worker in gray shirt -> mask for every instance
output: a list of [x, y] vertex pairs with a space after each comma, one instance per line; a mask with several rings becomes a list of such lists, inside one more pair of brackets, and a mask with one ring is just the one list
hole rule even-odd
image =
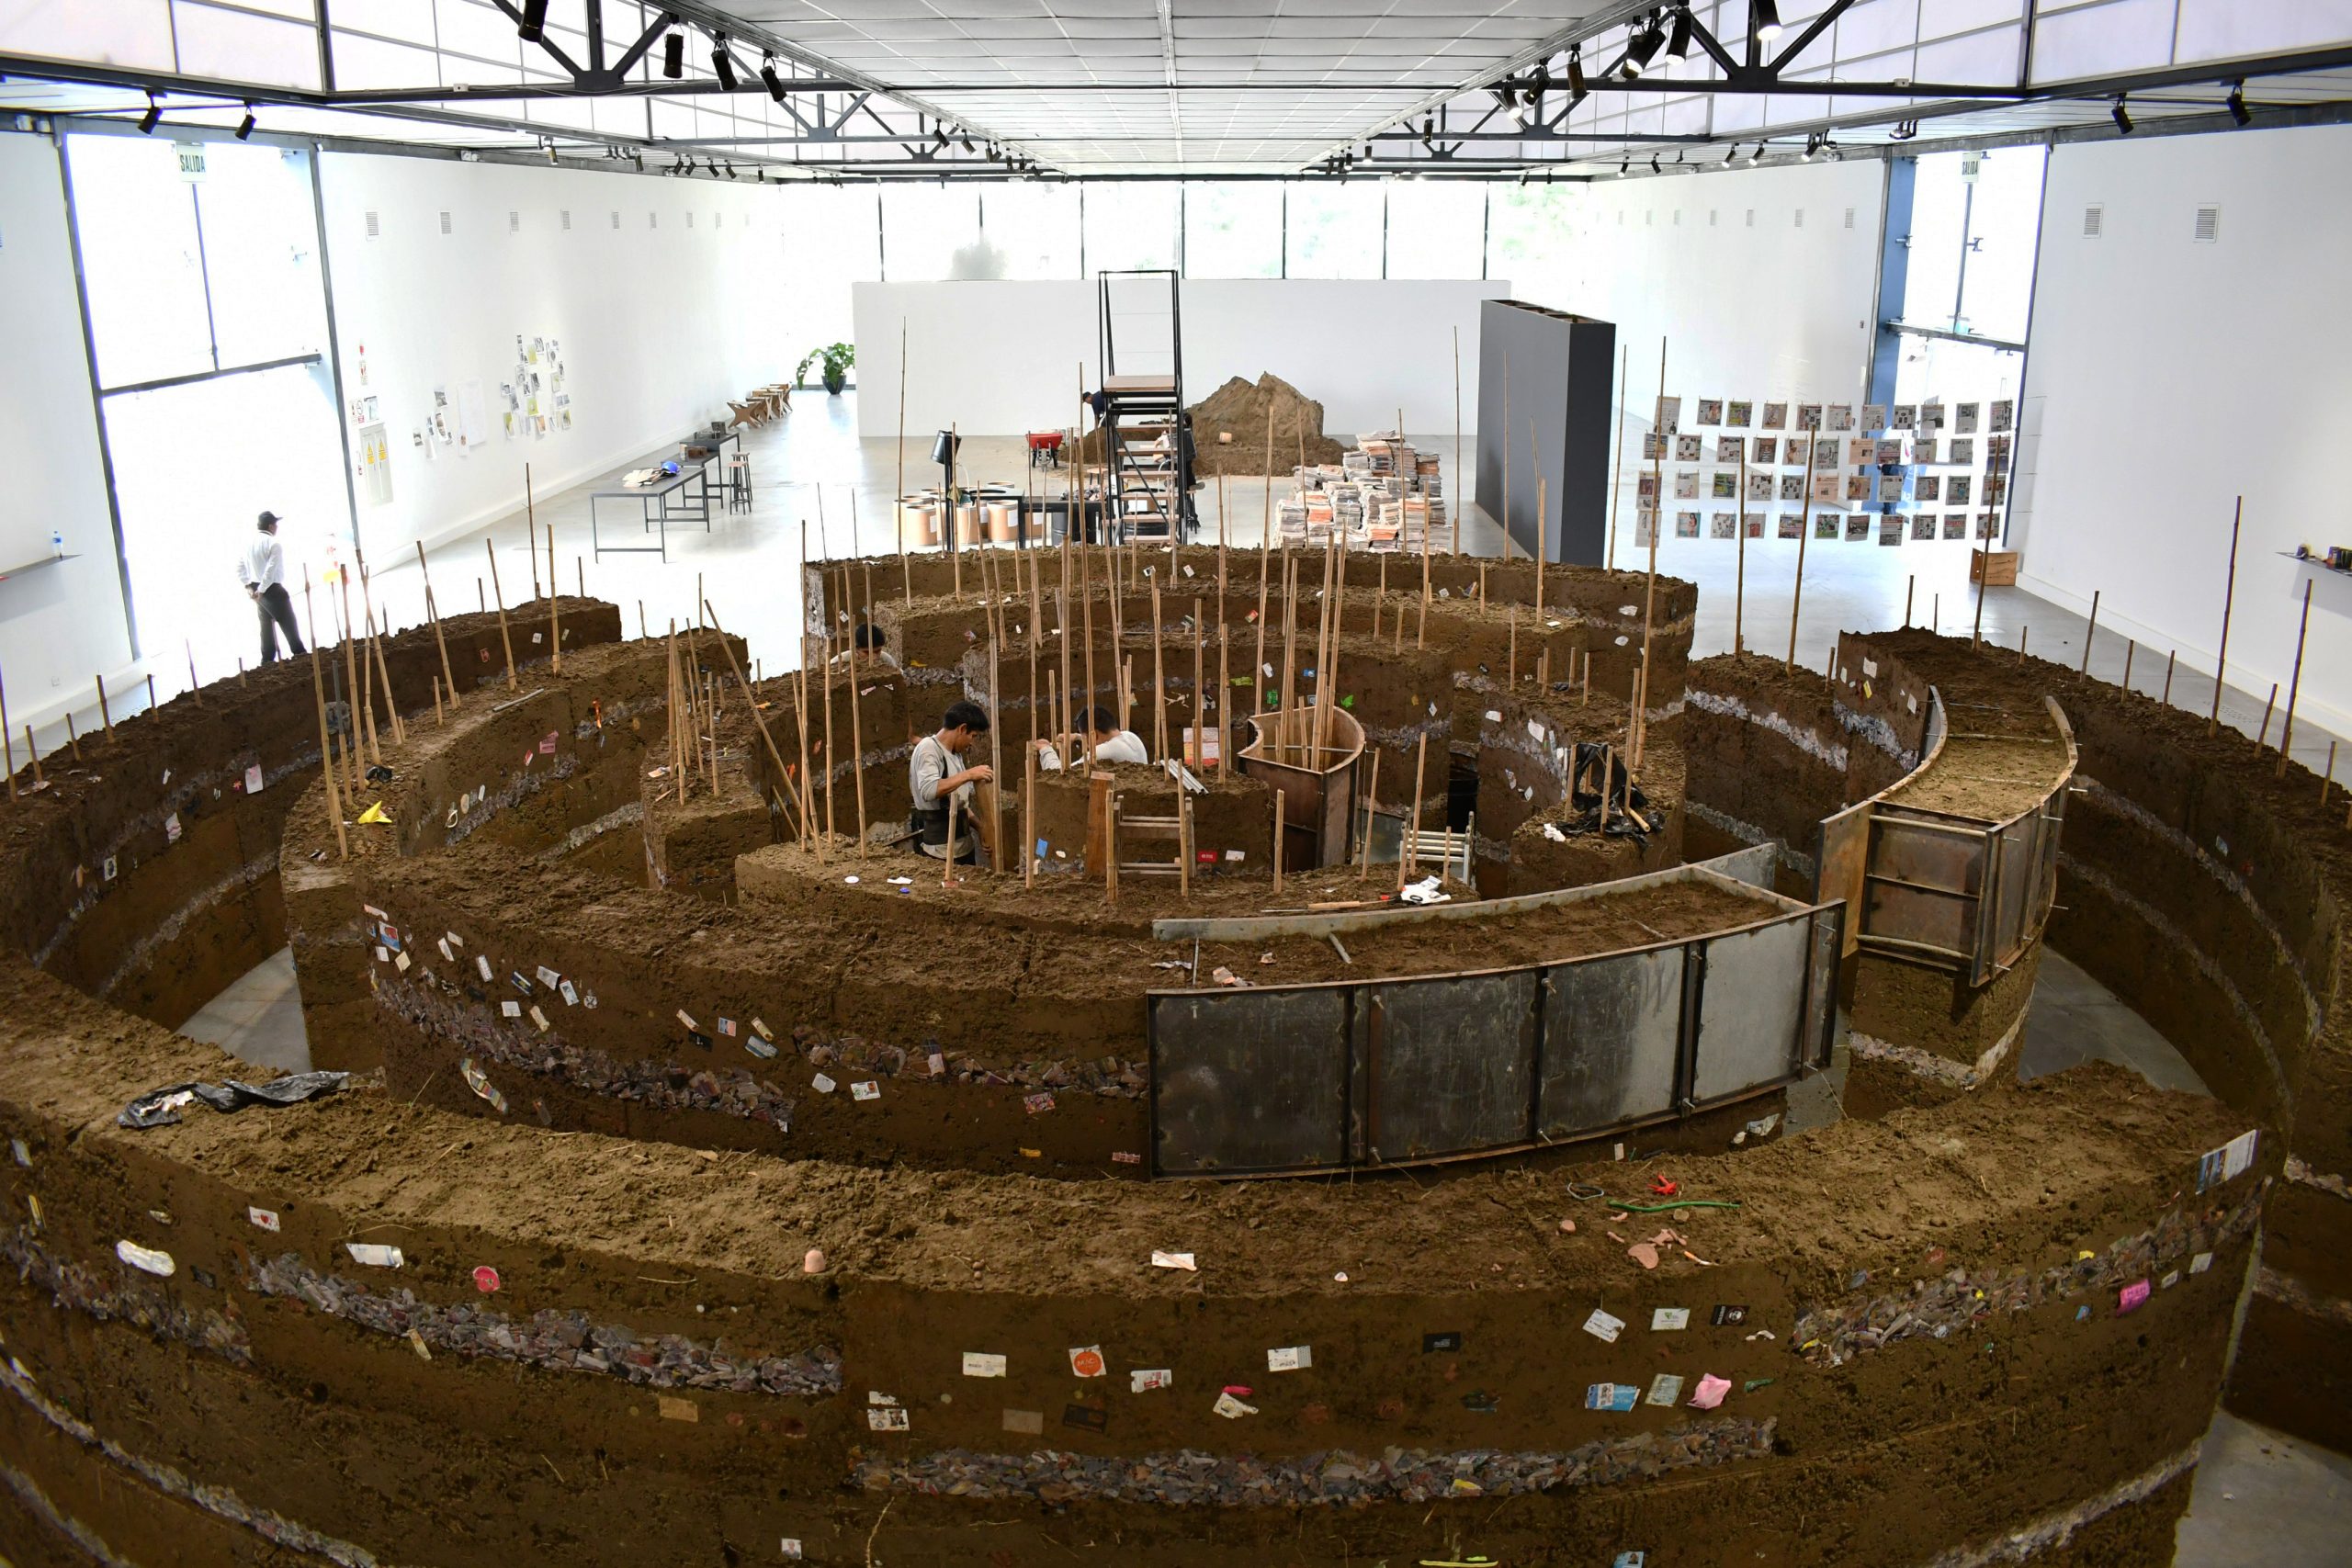
[[[978, 704], [960, 700], [948, 706], [938, 732], [916, 741], [910, 757], [910, 784], [912, 805], [910, 825], [922, 854], [973, 864], [977, 858], [967, 825], [973, 820], [974, 784], [993, 779], [993, 770], [986, 764], [966, 765], [965, 753], [990, 728], [987, 713]], [[949, 842], [950, 799], [960, 820], [952, 851]]]

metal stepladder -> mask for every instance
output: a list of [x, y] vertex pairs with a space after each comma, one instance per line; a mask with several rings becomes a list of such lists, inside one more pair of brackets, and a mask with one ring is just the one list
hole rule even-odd
[[1197, 533], [1199, 525], [1193, 498], [1193, 446], [1183, 396], [1180, 282], [1174, 270], [1154, 269], [1100, 273], [1098, 332], [1103, 400], [1102, 423], [1108, 486], [1106, 507], [1114, 539], [1145, 538], [1182, 543]]

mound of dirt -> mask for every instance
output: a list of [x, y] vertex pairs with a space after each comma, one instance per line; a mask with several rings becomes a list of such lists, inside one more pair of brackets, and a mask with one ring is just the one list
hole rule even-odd
[[[1195, 476], [1287, 474], [1303, 460], [1310, 464], [1338, 464], [1348, 445], [1324, 434], [1324, 407], [1279, 378], [1266, 372], [1253, 384], [1238, 377], [1229, 379], [1206, 399], [1190, 407], [1196, 446]], [[1102, 461], [1102, 442], [1098, 433], [1090, 434], [1083, 444], [1085, 461]], [[1269, 451], [1270, 414], [1272, 447]]]

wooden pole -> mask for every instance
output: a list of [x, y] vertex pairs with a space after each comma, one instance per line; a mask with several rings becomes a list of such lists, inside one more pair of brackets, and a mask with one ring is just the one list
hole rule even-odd
[[2088, 661], [2095, 635], [2101, 592], [2095, 590], [2093, 603], [2088, 619], [2084, 647], [2077, 674], [2086, 674]]
[[[1635, 707], [1634, 734], [1628, 769], [1639, 766], [1645, 738], [1646, 682], [1654, 629], [1657, 547], [1665, 511], [1662, 483], [1654, 479], [1654, 504], [1648, 559], [1648, 578], [1644, 607], [1640, 695]], [[1667, 360], [1667, 341], [1661, 338], [1660, 400], [1662, 412]], [[1662, 456], [1654, 468], [1654, 475], [1662, 474]], [[1657, 450], [1662, 454], [1665, 446], [1662, 438]]]
[[1265, 648], [1271, 570], [1271, 543], [1261, 542], [1260, 594], [1255, 620], [1255, 648], [1252, 665], [1253, 689], [1252, 722], [1262, 720], [1264, 711], [1265, 671]]
[[2271, 715], [2275, 708], [2278, 684], [2273, 682], [2267, 699], [2260, 728], [2257, 732], [2256, 742], [2258, 750], [2267, 743], [2267, 728]]
[[1990, 574], [1990, 550], [1975, 551], [1973, 557], [1976, 578], [1976, 601], [1973, 624], [1972, 629], [1972, 650], [1982, 647], [1981, 626], [1986, 590], [1986, 580]]
[[1516, 605], [1511, 605], [1508, 612], [1508, 637], [1507, 690], [1516, 691], [1516, 656], [1517, 626]]
[[[437, 606], [431, 585], [425, 556], [420, 540], [416, 545], [421, 574], [424, 578], [427, 614], [433, 627], [443, 670], [444, 682], [448, 689], [450, 707], [460, 707], [461, 704], [446, 645], [446, 637], [437, 614]], [[641, 604], [640, 601], [641, 636], [643, 635]]]
[[[1033, 745], [1025, 753], [1023, 807], [1022, 859], [1024, 888], [1034, 886], [1036, 855], [1035, 812], [1035, 795], [1036, 784], [1037, 752]], [[1035, 698], [1032, 694], [1032, 705], [1034, 710]]]
[[[526, 550], [529, 555], [533, 598], [538, 595], [536, 547], [537, 534], [531, 464], [526, 463]], [[551, 559], [549, 574], [552, 578], [553, 564]]]
[[1425, 730], [1419, 738], [1417, 749], [1416, 773], [1412, 809], [1401, 834], [1397, 889], [1401, 894], [1418, 860], [1418, 840], [1422, 806], [1428, 736]]
[[390, 677], [383, 648], [384, 638], [374, 635], [372, 627], [368, 644], [374, 655], [377, 674], [380, 677], [384, 694], [384, 705], [389, 715], [396, 744], [405, 744], [405, 727], [393, 695]]
[[[322, 744], [322, 772], [326, 788], [328, 807], [336, 836], [340, 858], [348, 859], [348, 845], [333, 761], [322, 673], [309, 580], [304, 574], [306, 623], [309, 630], [315, 703]], [[38, 755], [35, 759], [36, 780], [40, 777]], [[31, 732], [28, 727], [28, 745]]]
[[1266, 465], [1266, 486], [1261, 521], [1261, 539], [1270, 543], [1272, 536], [1272, 508], [1273, 490], [1274, 462], [1272, 453], [1273, 427], [1273, 412], [1270, 402], [1267, 412]]
[[1193, 617], [1193, 684], [1192, 701], [1191, 741], [1187, 749], [1189, 760], [1194, 768], [1205, 768], [1205, 742], [1207, 706], [1204, 671], [1205, 620], [1203, 600], [1196, 596]]
[[510, 691], [518, 685], [511, 636], [503, 603], [503, 592], [500, 588], [494, 551], [487, 539], [484, 544], [490, 559], [492, 590], [497, 605], [497, 614], [503, 646], [504, 650]]
[[100, 708], [103, 727], [107, 741], [111, 745], [115, 739], [111, 722], [107, 697], [101, 674], [96, 681], [97, 703]]
[[2018, 661], [2021, 667], [2027, 655], [2027, 645], [2030, 635], [2030, 625], [2022, 625], [2020, 630], [2020, 640]]
[[948, 815], [945, 853], [943, 863], [942, 887], [952, 887], [955, 883], [954, 870], [958, 857], [958, 792], [949, 791], [948, 795]]
[[2168, 652], [2165, 680], [2161, 700], [2168, 705], [2169, 695], [2177, 657], [2177, 649]]
[[552, 672], [560, 672], [560, 593], [555, 573], [555, 545], [553, 526], [551, 523], [547, 532], [550, 564], [548, 598], [550, 621], [549, 634], [550, 650], [550, 669]]
[[1621, 368], [1618, 385], [1618, 401], [1619, 414], [1611, 479], [1611, 497], [1607, 556], [1604, 565], [1613, 570], [1618, 522], [1622, 504], [1622, 475], [1624, 444], [1623, 440], [1627, 401], [1629, 398], [1630, 344], [1621, 346]]
[[1082, 611], [1086, 692], [1082, 701], [1073, 704], [1075, 726], [1072, 733], [1084, 736], [1086, 759], [1090, 771], [1095, 766], [1095, 755], [1092, 738], [1091, 708], [1098, 699], [1092, 631], [1091, 568], [1087, 562], [1087, 553], [1082, 544], [1078, 554], [1081, 578], [1080, 588]]
[[1154, 756], [1163, 760], [1170, 755], [1167, 734], [1165, 683], [1161, 641], [1162, 628], [1160, 586], [1155, 575], [1151, 584], [1153, 699], [1154, 712]]
[[[368, 753], [377, 763], [381, 764], [380, 739], [375, 715], [374, 625], [368, 593], [368, 578], [363, 570], [361, 576], [363, 593], [363, 618], [357, 632], [359, 666], [361, 673], [358, 702]], [[345, 621], [349, 623], [346, 588], [345, 600]]]
[[1274, 790], [1274, 816], [1272, 854], [1273, 887], [1277, 895], [1283, 890], [1284, 869], [1285, 807], [1286, 797], [1278, 784]]
[[2290, 759], [2290, 755], [2311, 601], [2312, 580], [2306, 578], [2299, 626], [2296, 653], [2290, 674], [2289, 701], [2282, 723], [2282, 729], [2275, 776], [2283, 779]]
[[1803, 576], [1806, 548], [1810, 534], [1810, 512], [1812, 502], [1813, 462], [1819, 432], [1809, 433], [1805, 469], [1806, 482], [1801, 511], [1800, 541], [1793, 592], [1788, 652], [1784, 664], [1784, 673], [1792, 670], [1798, 637], [1798, 627], [1801, 612]]
[[2323, 807], [2326, 805], [2328, 792], [2332, 785], [2337, 743], [2331, 739], [2329, 747], [2326, 768], [2323, 777], [2322, 788], [2320, 794], [2320, 803]]
[[[190, 691], [199, 707], [204, 705], [197, 675], [192, 649], [192, 640], [184, 639], [184, 649], [186, 652], [190, 682]], [[4, 739], [6, 735], [5, 717], [0, 717], [0, 739]]]
[[2234, 576], [2243, 512], [2243, 495], [2238, 498], [2233, 524], [2232, 539], [2225, 586], [2224, 603], [2212, 704], [2209, 716], [2209, 737], [2218, 729], [2218, 716], [2223, 692], [2234, 582]]
[[348, 590], [350, 574], [348, 566], [340, 569], [340, 595], [342, 602], [342, 626], [348, 685], [346, 695], [350, 716], [346, 735], [350, 784], [355, 804], [362, 784], [359, 759], [363, 723], [369, 722], [356, 658], [356, 628], [349, 615]]
[[23, 728], [27, 738], [28, 757], [36, 789], [44, 785], [41, 759], [35, 739], [33, 727], [28, 723]]
[[2127, 639], [2127, 654], [2120, 685], [2127, 691], [2132, 690], [2132, 675], [2133, 661], [2136, 655], [2136, 639]]

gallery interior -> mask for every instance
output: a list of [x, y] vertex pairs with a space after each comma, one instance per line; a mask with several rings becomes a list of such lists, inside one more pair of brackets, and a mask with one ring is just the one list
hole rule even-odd
[[2352, 5], [2297, 0], [0, 0], [0, 1566], [744, 1564], [1389, 1568], [2301, 1568], [2352, 1560], [2352, 531], [2334, 473], [2352, 410]]

